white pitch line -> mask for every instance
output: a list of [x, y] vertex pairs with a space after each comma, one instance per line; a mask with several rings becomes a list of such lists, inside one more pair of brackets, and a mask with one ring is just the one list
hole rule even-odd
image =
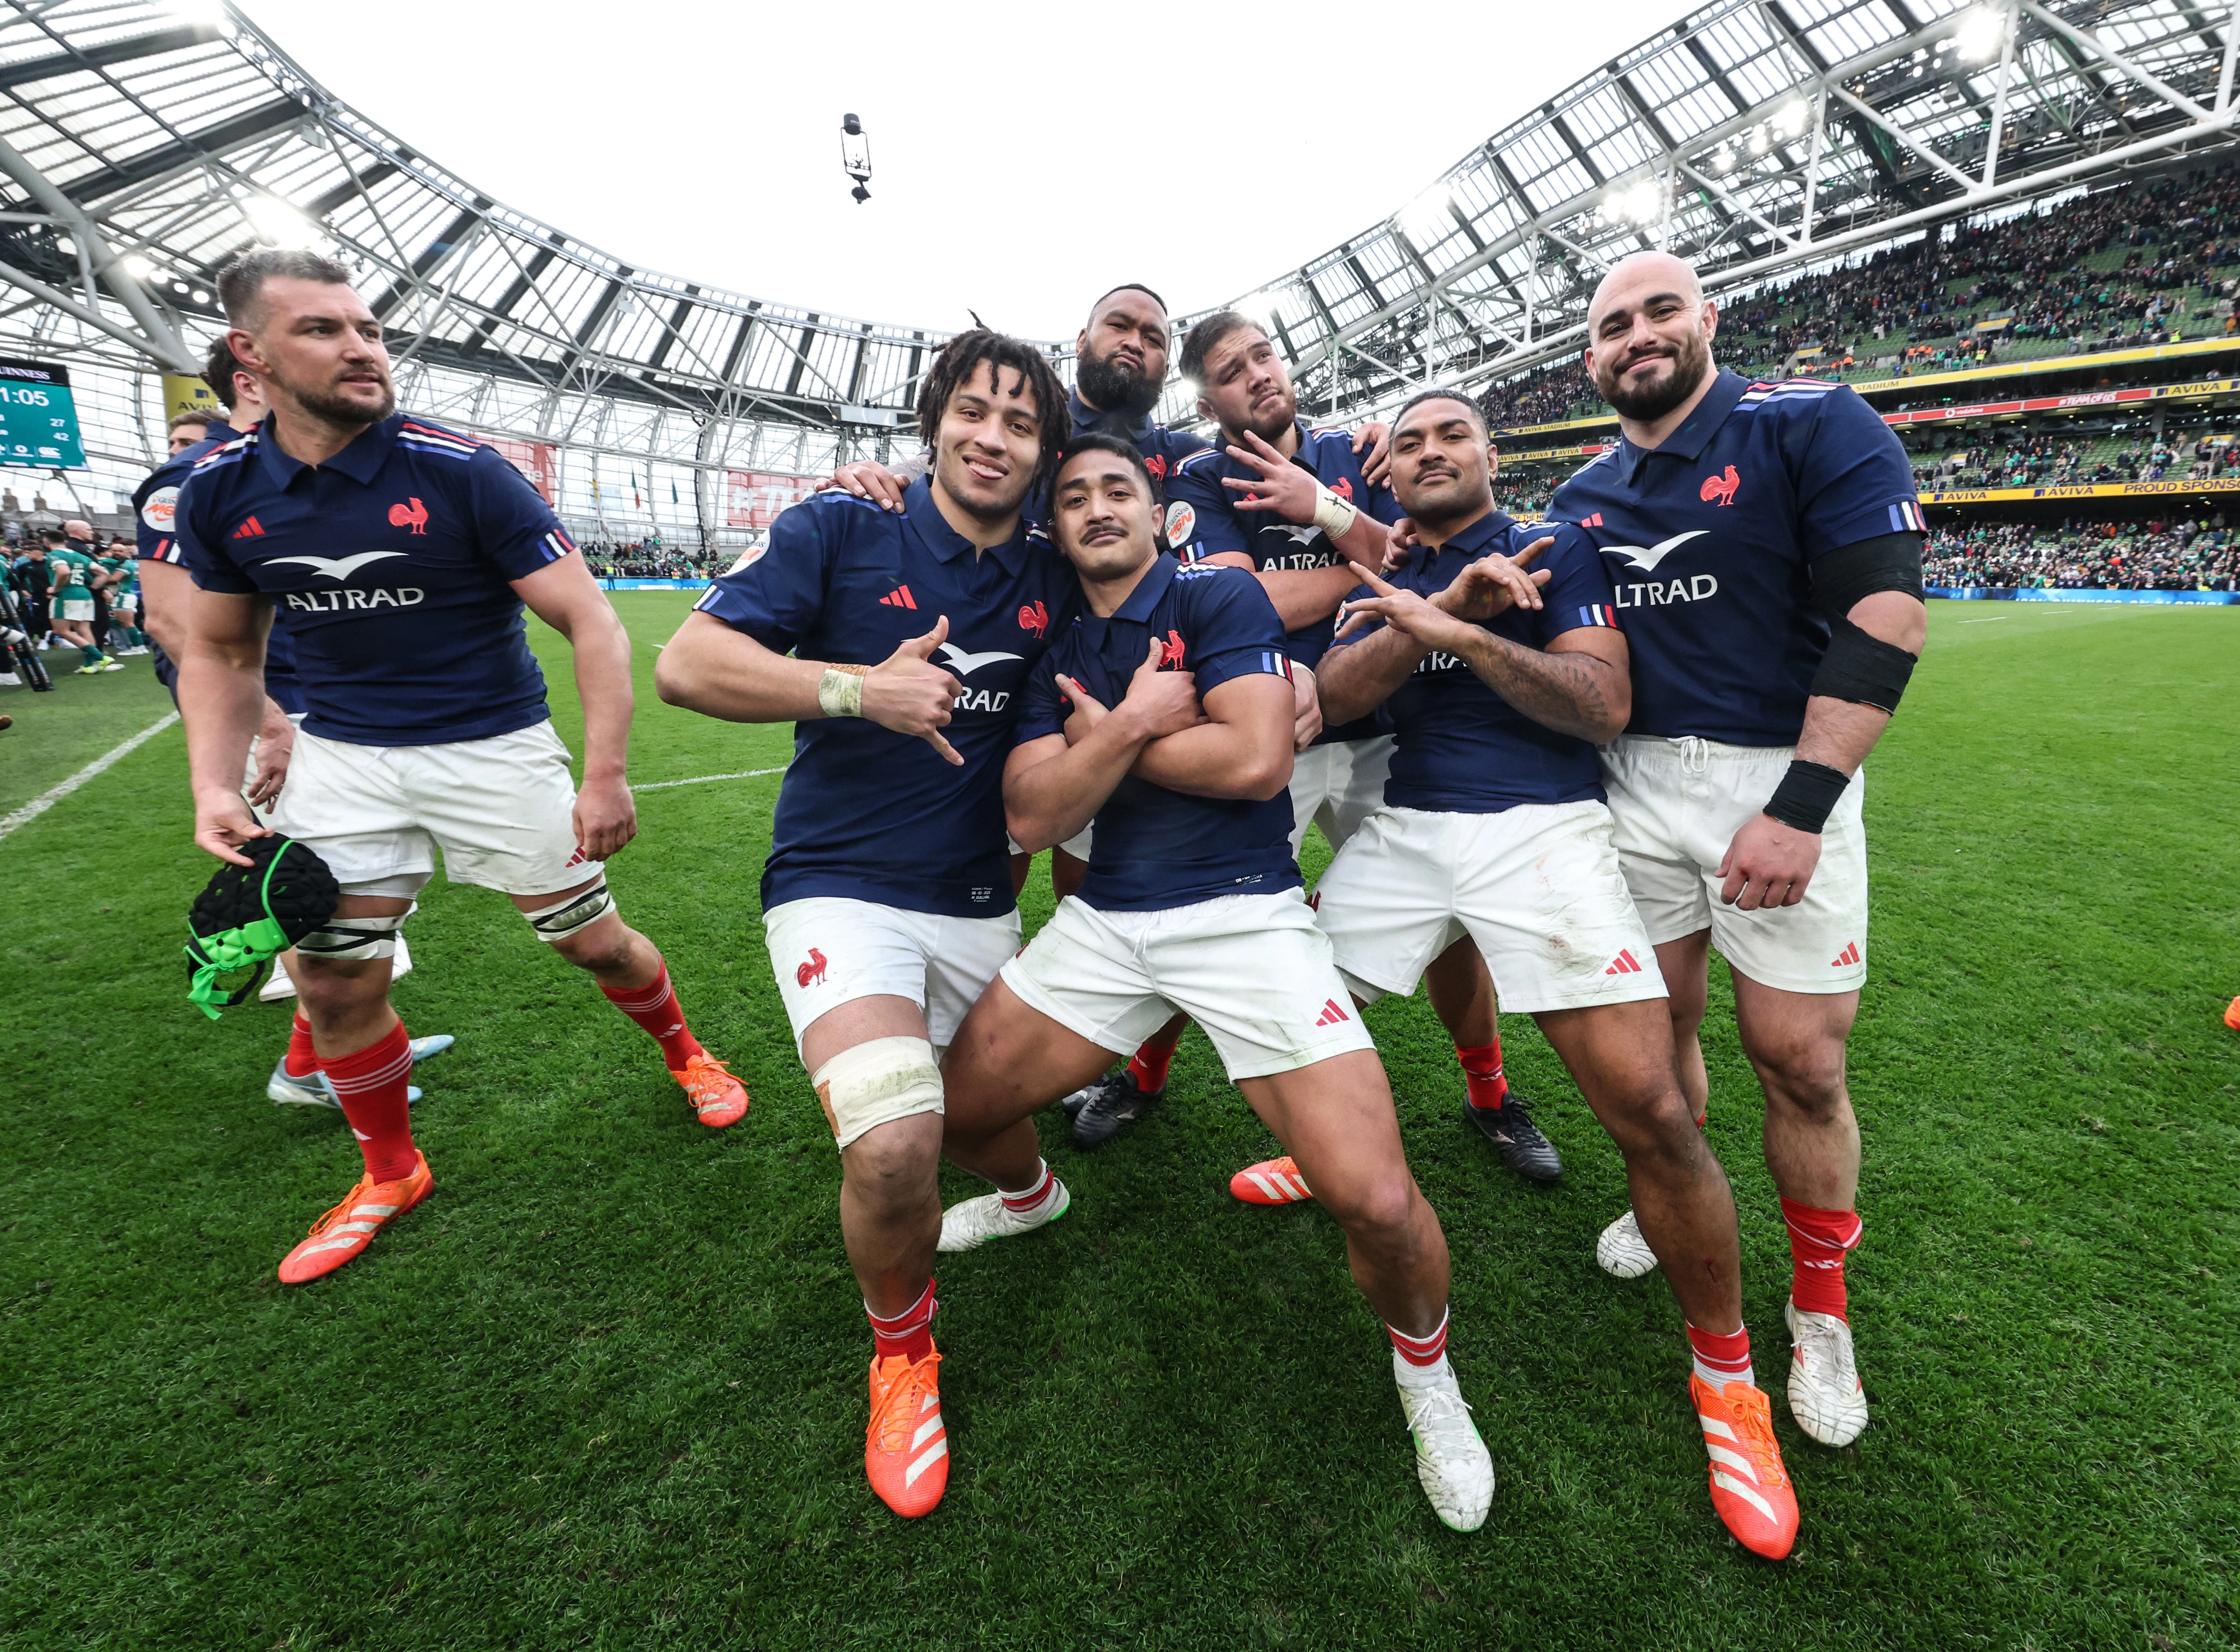
[[1977, 619], [1961, 620], [1956, 623], [1998, 623], [2011, 616], [2003, 615]]
[[0, 820], [1, 839], [46, 812], [52, 806], [120, 761], [136, 749], [180, 720], [176, 710], [80, 769], [63, 782]]
[[651, 783], [634, 785], [630, 789], [634, 792], [754, 777], [761, 777], [786, 772], [783, 767], [707, 776], [657, 783]]

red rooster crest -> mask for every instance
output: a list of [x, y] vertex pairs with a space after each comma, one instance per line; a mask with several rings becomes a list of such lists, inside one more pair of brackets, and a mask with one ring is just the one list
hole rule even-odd
[[1715, 475], [1705, 478], [1701, 486], [1699, 497], [1723, 508], [1732, 503], [1739, 485], [1739, 476], [1735, 466], [1730, 463], [1725, 468], [1723, 475]]
[[402, 503], [392, 504], [389, 511], [389, 520], [392, 526], [409, 527], [415, 536], [423, 535], [430, 514], [420, 498], [412, 497], [408, 504]]
[[1024, 630], [1031, 632], [1039, 639], [1044, 637], [1050, 620], [1045, 606], [1039, 599], [1020, 608], [1017, 616], [1018, 625]]

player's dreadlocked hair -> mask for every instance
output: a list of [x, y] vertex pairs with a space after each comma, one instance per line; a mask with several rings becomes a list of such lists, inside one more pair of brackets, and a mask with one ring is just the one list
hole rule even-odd
[[1205, 383], [1207, 356], [1223, 341], [1241, 330], [1249, 329], [1268, 337], [1266, 327], [1258, 320], [1233, 309], [1212, 313], [1192, 324], [1186, 335], [1178, 363], [1179, 374], [1200, 388]]
[[916, 410], [920, 436], [930, 449], [935, 444], [941, 417], [952, 394], [974, 380], [983, 363], [990, 364], [1000, 384], [1006, 371], [1018, 376], [1012, 389], [1023, 388], [1035, 404], [1042, 455], [1037, 467], [1037, 479], [1046, 478], [1054, 470], [1059, 453], [1070, 433], [1066, 391], [1046, 358], [1032, 344], [983, 327], [957, 335], [937, 353], [922, 382]]

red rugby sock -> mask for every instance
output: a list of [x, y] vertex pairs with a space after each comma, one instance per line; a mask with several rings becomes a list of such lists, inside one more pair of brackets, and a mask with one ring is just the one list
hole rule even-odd
[[1691, 1349], [1696, 1376], [1716, 1391], [1722, 1390], [1727, 1383], [1738, 1381], [1754, 1387], [1754, 1373], [1746, 1325], [1730, 1334], [1712, 1334], [1690, 1324], [1685, 1328]]
[[394, 1182], [411, 1174], [417, 1158], [410, 1128], [408, 1082], [412, 1066], [409, 1036], [401, 1020], [382, 1038], [363, 1049], [322, 1062], [362, 1150], [367, 1174], [377, 1182]]
[[1846, 1254], [1860, 1242], [1863, 1225], [1855, 1211], [1823, 1209], [1797, 1203], [1783, 1196], [1780, 1201], [1792, 1248], [1792, 1298], [1799, 1310], [1830, 1315], [1847, 1322], [1847, 1296], [1843, 1269]]
[[663, 961], [655, 980], [644, 987], [618, 989], [601, 985], [602, 994], [659, 1042], [666, 1066], [673, 1072], [683, 1072], [691, 1057], [702, 1052], [702, 1046], [688, 1028]]
[[1171, 1044], [1163, 1047], [1153, 1042], [1145, 1042], [1129, 1062], [1128, 1071], [1135, 1077], [1140, 1089], [1153, 1091], [1162, 1089], [1166, 1083], [1170, 1067], [1176, 1046]]
[[1475, 1109], [1498, 1109], [1507, 1099], [1508, 1089], [1503, 1072], [1500, 1043], [1497, 1034], [1490, 1042], [1477, 1047], [1455, 1046], [1457, 1056], [1465, 1076], [1468, 1104]]
[[290, 1042], [284, 1062], [284, 1069], [290, 1077], [306, 1078], [317, 1072], [319, 1064], [309, 1022], [300, 1007], [294, 1013]]
[[937, 1306], [934, 1295], [935, 1282], [931, 1278], [915, 1302], [898, 1315], [885, 1319], [866, 1309], [874, 1337], [876, 1358], [882, 1360], [899, 1356], [914, 1363], [933, 1352], [930, 1327]]

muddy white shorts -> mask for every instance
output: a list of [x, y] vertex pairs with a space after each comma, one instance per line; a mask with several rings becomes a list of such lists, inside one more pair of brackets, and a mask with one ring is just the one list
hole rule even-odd
[[1234, 895], [1153, 911], [1103, 911], [1069, 896], [1024, 950], [1002, 966], [1002, 977], [1023, 1003], [1117, 1055], [1130, 1053], [1178, 1010], [1188, 1014], [1208, 1032], [1232, 1082], [1287, 1072], [1350, 1051], [1373, 1049], [1310, 910], [1297, 889], [1277, 895]]
[[938, 1049], [950, 1043], [962, 1020], [1003, 964], [1020, 946], [1021, 925], [1017, 911], [989, 917], [948, 916], [841, 897], [812, 896], [785, 902], [765, 913], [767, 947], [799, 1054], [803, 1032], [818, 1018], [842, 1003], [872, 996], [897, 996], [917, 1003], [926, 1019], [929, 1042]]
[[304, 842], [325, 860], [344, 891], [410, 896], [431, 876], [439, 848], [448, 882], [479, 885], [520, 896], [557, 893], [589, 882], [601, 869], [578, 854], [572, 820], [575, 796], [568, 752], [548, 721], [510, 733], [472, 741], [420, 746], [380, 747], [343, 743], [298, 729], [285, 783], [269, 816], [274, 829]]
[[1520, 805], [1493, 815], [1386, 808], [1370, 817], [1331, 863], [1317, 887], [1317, 923], [1330, 938], [1336, 960], [1356, 995], [1369, 1002], [1384, 993], [1410, 996], [1430, 963], [1466, 934], [1486, 960], [1503, 1011], [1536, 1014], [1667, 996], [1646, 930], [1627, 890], [1612, 842], [1610, 816], [1603, 803], [1590, 800], [1564, 804]]
[[1719, 867], [1735, 835], [1771, 797], [1794, 756], [1793, 748], [1741, 748], [1699, 739], [1626, 736], [1600, 751], [1623, 870], [1653, 942], [1662, 943], [1710, 929], [1712, 944], [1732, 967], [1760, 984], [1787, 991], [1826, 994], [1856, 991], [1864, 984], [1868, 922], [1868, 872], [1863, 820], [1863, 771], [1854, 776], [1823, 826], [1821, 857], [1800, 903], [1747, 912], [1721, 902]]
[[1296, 756], [1289, 789], [1295, 816], [1290, 847], [1296, 859], [1310, 824], [1320, 824], [1333, 850], [1343, 847], [1363, 823], [1380, 808], [1395, 747], [1395, 739], [1390, 735], [1351, 741], [1335, 741], [1315, 746]]

